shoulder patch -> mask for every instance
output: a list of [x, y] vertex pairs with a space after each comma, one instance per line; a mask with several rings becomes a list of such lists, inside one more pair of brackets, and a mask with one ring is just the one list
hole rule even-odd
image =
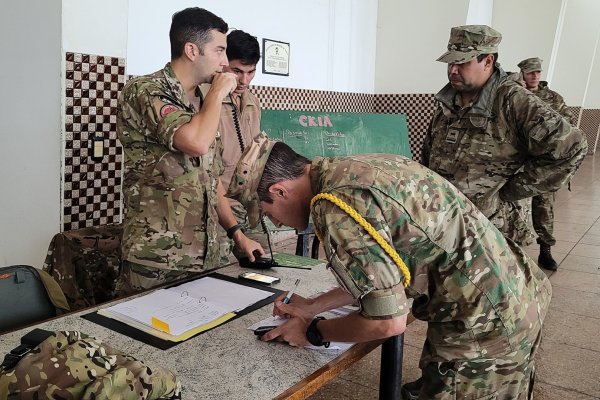
[[179, 110], [179, 108], [172, 104], [164, 104], [160, 109], [160, 115], [163, 119], [164, 118], [171, 112]]

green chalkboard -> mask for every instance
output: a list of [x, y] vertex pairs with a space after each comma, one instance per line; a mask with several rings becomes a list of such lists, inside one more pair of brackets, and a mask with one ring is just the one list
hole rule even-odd
[[282, 141], [304, 156], [311, 159], [316, 156], [342, 156], [363, 153], [384, 153], [399, 154], [411, 158], [412, 156], [410, 149], [406, 119], [404, 115], [394, 114], [348, 113], [330, 113], [306, 111], [272, 110], [262, 110], [261, 117], [261, 129], [267, 133], [270, 138]]

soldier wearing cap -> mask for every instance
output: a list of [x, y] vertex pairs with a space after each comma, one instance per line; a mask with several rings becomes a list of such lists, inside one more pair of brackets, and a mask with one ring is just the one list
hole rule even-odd
[[[489, 220], [456, 188], [436, 173], [400, 155], [372, 154], [327, 158], [317, 157], [310, 161], [284, 144], [260, 135], [242, 156], [227, 193], [246, 206], [250, 221], [256, 225], [261, 210], [276, 226], [285, 225], [301, 230], [305, 229], [311, 216], [316, 232], [322, 240], [331, 272], [337, 277], [340, 287], [310, 300], [294, 294], [289, 304], [281, 303], [282, 295], [275, 301], [274, 314], [290, 316], [289, 320], [263, 336], [261, 340], [282, 340], [294, 346], [327, 345], [329, 341], [358, 342], [394, 336], [404, 332], [409, 308], [407, 298], [413, 298], [412, 315], [428, 323], [427, 340], [421, 359], [424, 381], [420, 394], [423, 399], [487, 398], [524, 399], [530, 389], [533, 372], [533, 356], [541, 337], [541, 328], [551, 297], [551, 287], [546, 276], [514, 242], [505, 239]], [[317, 314], [353, 302], [359, 306], [359, 311], [344, 317], [325, 320]]]
[[[125, 153], [123, 192], [125, 203], [124, 228], [122, 247], [123, 266], [118, 288], [122, 295], [188, 276], [218, 266], [220, 250], [216, 224], [221, 224], [250, 259], [254, 261], [253, 250], [265, 254], [260, 245], [245, 236], [231, 211], [219, 178], [222, 171], [222, 145], [217, 132], [222, 100], [237, 87], [235, 74], [221, 71], [228, 63], [226, 54], [228, 25], [220, 18], [209, 11], [196, 7], [183, 10], [174, 14], [170, 30], [171, 50], [171, 62], [158, 72], [130, 80], [123, 89], [118, 105], [117, 132]], [[203, 97], [198, 86], [202, 83], [212, 83], [210, 90]]]
[[499, 229], [506, 237], [523, 245], [530, 244], [534, 238], [527, 224], [530, 215], [519, 201], [542, 193], [556, 191], [572, 177], [587, 152], [587, 144], [583, 134], [545, 104], [538, 100], [516, 82], [509, 79], [498, 63], [498, 47], [502, 34], [487, 26], [479, 25], [452, 27], [447, 51], [437, 60], [446, 63], [449, 82], [435, 97], [438, 103], [427, 133], [423, 150], [423, 163], [446, 178], [467, 196]]
[[[540, 246], [540, 253], [538, 258], [538, 262], [541, 267], [550, 270], [557, 270], [558, 266], [557, 262], [553, 258], [551, 252], [551, 246], [555, 245], [556, 241], [553, 235], [553, 205], [555, 198], [554, 192], [550, 192], [533, 196], [532, 201], [532, 220], [534, 229], [538, 236], [537, 242]], [[559, 113], [568, 121], [573, 125], [575, 122], [572, 114], [566, 105], [562, 96], [548, 87], [548, 82], [540, 80], [542, 68], [542, 61], [539, 57], [534, 57], [523, 60], [518, 64], [524, 81], [525, 87], [546, 103], [553, 109]]]

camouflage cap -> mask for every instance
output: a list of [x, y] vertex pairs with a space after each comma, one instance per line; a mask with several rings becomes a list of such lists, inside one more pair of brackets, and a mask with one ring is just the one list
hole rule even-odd
[[460, 64], [468, 62], [480, 54], [490, 54], [498, 52], [498, 46], [501, 42], [502, 36], [499, 32], [485, 25], [466, 25], [451, 28], [450, 38], [447, 47], [448, 51], [438, 58], [437, 61], [453, 64]]
[[534, 58], [529, 58], [522, 61], [517, 65], [521, 70], [522, 72], [527, 73], [528, 73], [536, 71], [542, 71], [542, 61], [544, 61], [537, 57], [532, 57]]
[[229, 187], [226, 196], [234, 199], [238, 201], [243, 205], [247, 212], [249, 227], [257, 227], [260, 217], [259, 201], [257, 191], [258, 186], [271, 150], [276, 141], [270, 140], [264, 132], [263, 132], [255, 137], [251, 145], [247, 147], [239, 160], [235, 170]]

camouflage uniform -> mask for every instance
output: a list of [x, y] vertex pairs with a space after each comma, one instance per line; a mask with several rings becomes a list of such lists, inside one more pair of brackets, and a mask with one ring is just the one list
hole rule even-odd
[[0, 373], [0, 399], [25, 399], [120, 399], [124, 400], [145, 399], [167, 399], [172, 400], [181, 399], [181, 384], [171, 372], [159, 366], [149, 366], [99, 340], [76, 331], [56, 332], [19, 361], [14, 369]]
[[[532, 198], [532, 219], [534, 230], [538, 236], [537, 243], [543, 245], [554, 246], [556, 241], [553, 235], [553, 223], [554, 217], [553, 208], [553, 204], [555, 200], [555, 193], [551, 192], [538, 195]], [[566, 105], [562, 96], [548, 87], [548, 83], [540, 80], [537, 91], [531, 91], [539, 98], [560, 114], [574, 126], [577, 122], [571, 112]], [[524, 73], [542, 70], [541, 66], [542, 60], [536, 57], [521, 61], [518, 65], [522, 72]]]
[[[542, 193], [556, 191], [570, 179], [587, 153], [587, 143], [581, 131], [571, 125], [528, 91], [512, 80], [507, 79], [506, 73], [496, 64], [495, 70], [471, 105], [463, 105], [458, 91], [448, 84], [435, 96], [439, 104], [430, 124], [423, 148], [423, 163], [447, 179], [466, 195], [505, 236], [520, 244], [530, 244], [533, 238], [527, 223], [530, 213], [518, 201]], [[460, 56], [462, 50], [456, 50], [459, 42], [469, 45], [465, 58], [496, 51], [501, 35], [488, 27], [469, 26], [452, 28], [448, 52], [438, 60], [448, 62], [465, 62]]]
[[[330, 269], [341, 285], [359, 302], [361, 315], [371, 319], [395, 318], [408, 313], [407, 297], [413, 298], [412, 312], [415, 317], [428, 322], [427, 340], [420, 363], [425, 379], [421, 399], [482, 398], [487, 395], [496, 395], [498, 399], [518, 399], [527, 396], [533, 369], [533, 356], [539, 342], [542, 324], [551, 299], [551, 286], [546, 276], [518, 246], [503, 236], [468, 199], [451, 184], [429, 169], [400, 155], [370, 154], [341, 158], [314, 158], [310, 173], [313, 193], [330, 193], [345, 201], [367, 220], [388, 243], [392, 244], [411, 272], [411, 285], [404, 290], [399, 269], [380, 246], [349, 216], [334, 204], [324, 200], [316, 202], [311, 214], [315, 229], [321, 234]], [[261, 139], [243, 155], [229, 191], [251, 210], [255, 210], [256, 190], [273, 144]]]
[[[421, 395], [428, 399], [480, 397], [493, 394], [499, 399], [515, 399], [526, 394], [533, 369], [533, 354], [539, 340], [543, 320], [550, 301], [551, 287], [545, 275], [519, 247], [502, 236], [477, 208], [450, 184], [433, 172], [401, 156], [366, 155], [337, 159], [313, 159], [313, 193], [332, 193], [349, 204], [370, 222], [388, 243], [392, 243], [411, 272], [413, 280], [405, 295], [413, 298], [412, 314], [417, 318], [428, 322], [427, 338], [420, 363], [423, 370], [424, 383]], [[378, 245], [345, 213], [328, 201], [319, 201], [312, 211], [312, 218], [316, 228], [322, 235], [331, 270], [341, 284], [360, 302], [362, 314], [368, 318], [388, 318], [407, 313], [408, 309], [398, 269]]]
[[[124, 229], [122, 247], [124, 276], [122, 282], [126, 290], [145, 288], [217, 266], [219, 259], [217, 200], [218, 177], [222, 172], [221, 154], [222, 148], [218, 135], [205, 155], [198, 157], [189, 156], [173, 148], [173, 134], [183, 125], [189, 122], [197, 111], [188, 99], [169, 62], [164, 69], [150, 75], [132, 79], [126, 84], [119, 101], [117, 124], [117, 131], [125, 153], [123, 193], [125, 204]], [[201, 97], [199, 88], [197, 94]]]
[[[242, 151], [233, 116], [236, 111], [244, 147], [250, 144], [260, 132], [261, 111], [259, 99], [247, 89], [240, 95], [240, 109], [232, 102], [230, 97], [226, 97], [223, 101], [219, 126], [219, 132], [223, 147], [222, 159], [224, 171], [220, 178], [224, 188], [228, 188], [238, 161], [242, 155]], [[253, 229], [247, 226], [246, 211], [240, 203], [233, 199], [229, 199], [231, 209], [238, 223], [245, 225], [245, 235], [251, 239], [259, 242], [265, 250], [268, 246], [268, 241], [265, 233], [260, 227]], [[229, 263], [229, 257], [233, 248], [233, 253], [237, 258], [245, 256], [240, 250], [235, 247], [233, 240], [227, 238], [225, 230], [219, 226], [219, 240], [221, 244], [221, 264]], [[210, 85], [202, 85], [203, 94], [207, 91]]]

